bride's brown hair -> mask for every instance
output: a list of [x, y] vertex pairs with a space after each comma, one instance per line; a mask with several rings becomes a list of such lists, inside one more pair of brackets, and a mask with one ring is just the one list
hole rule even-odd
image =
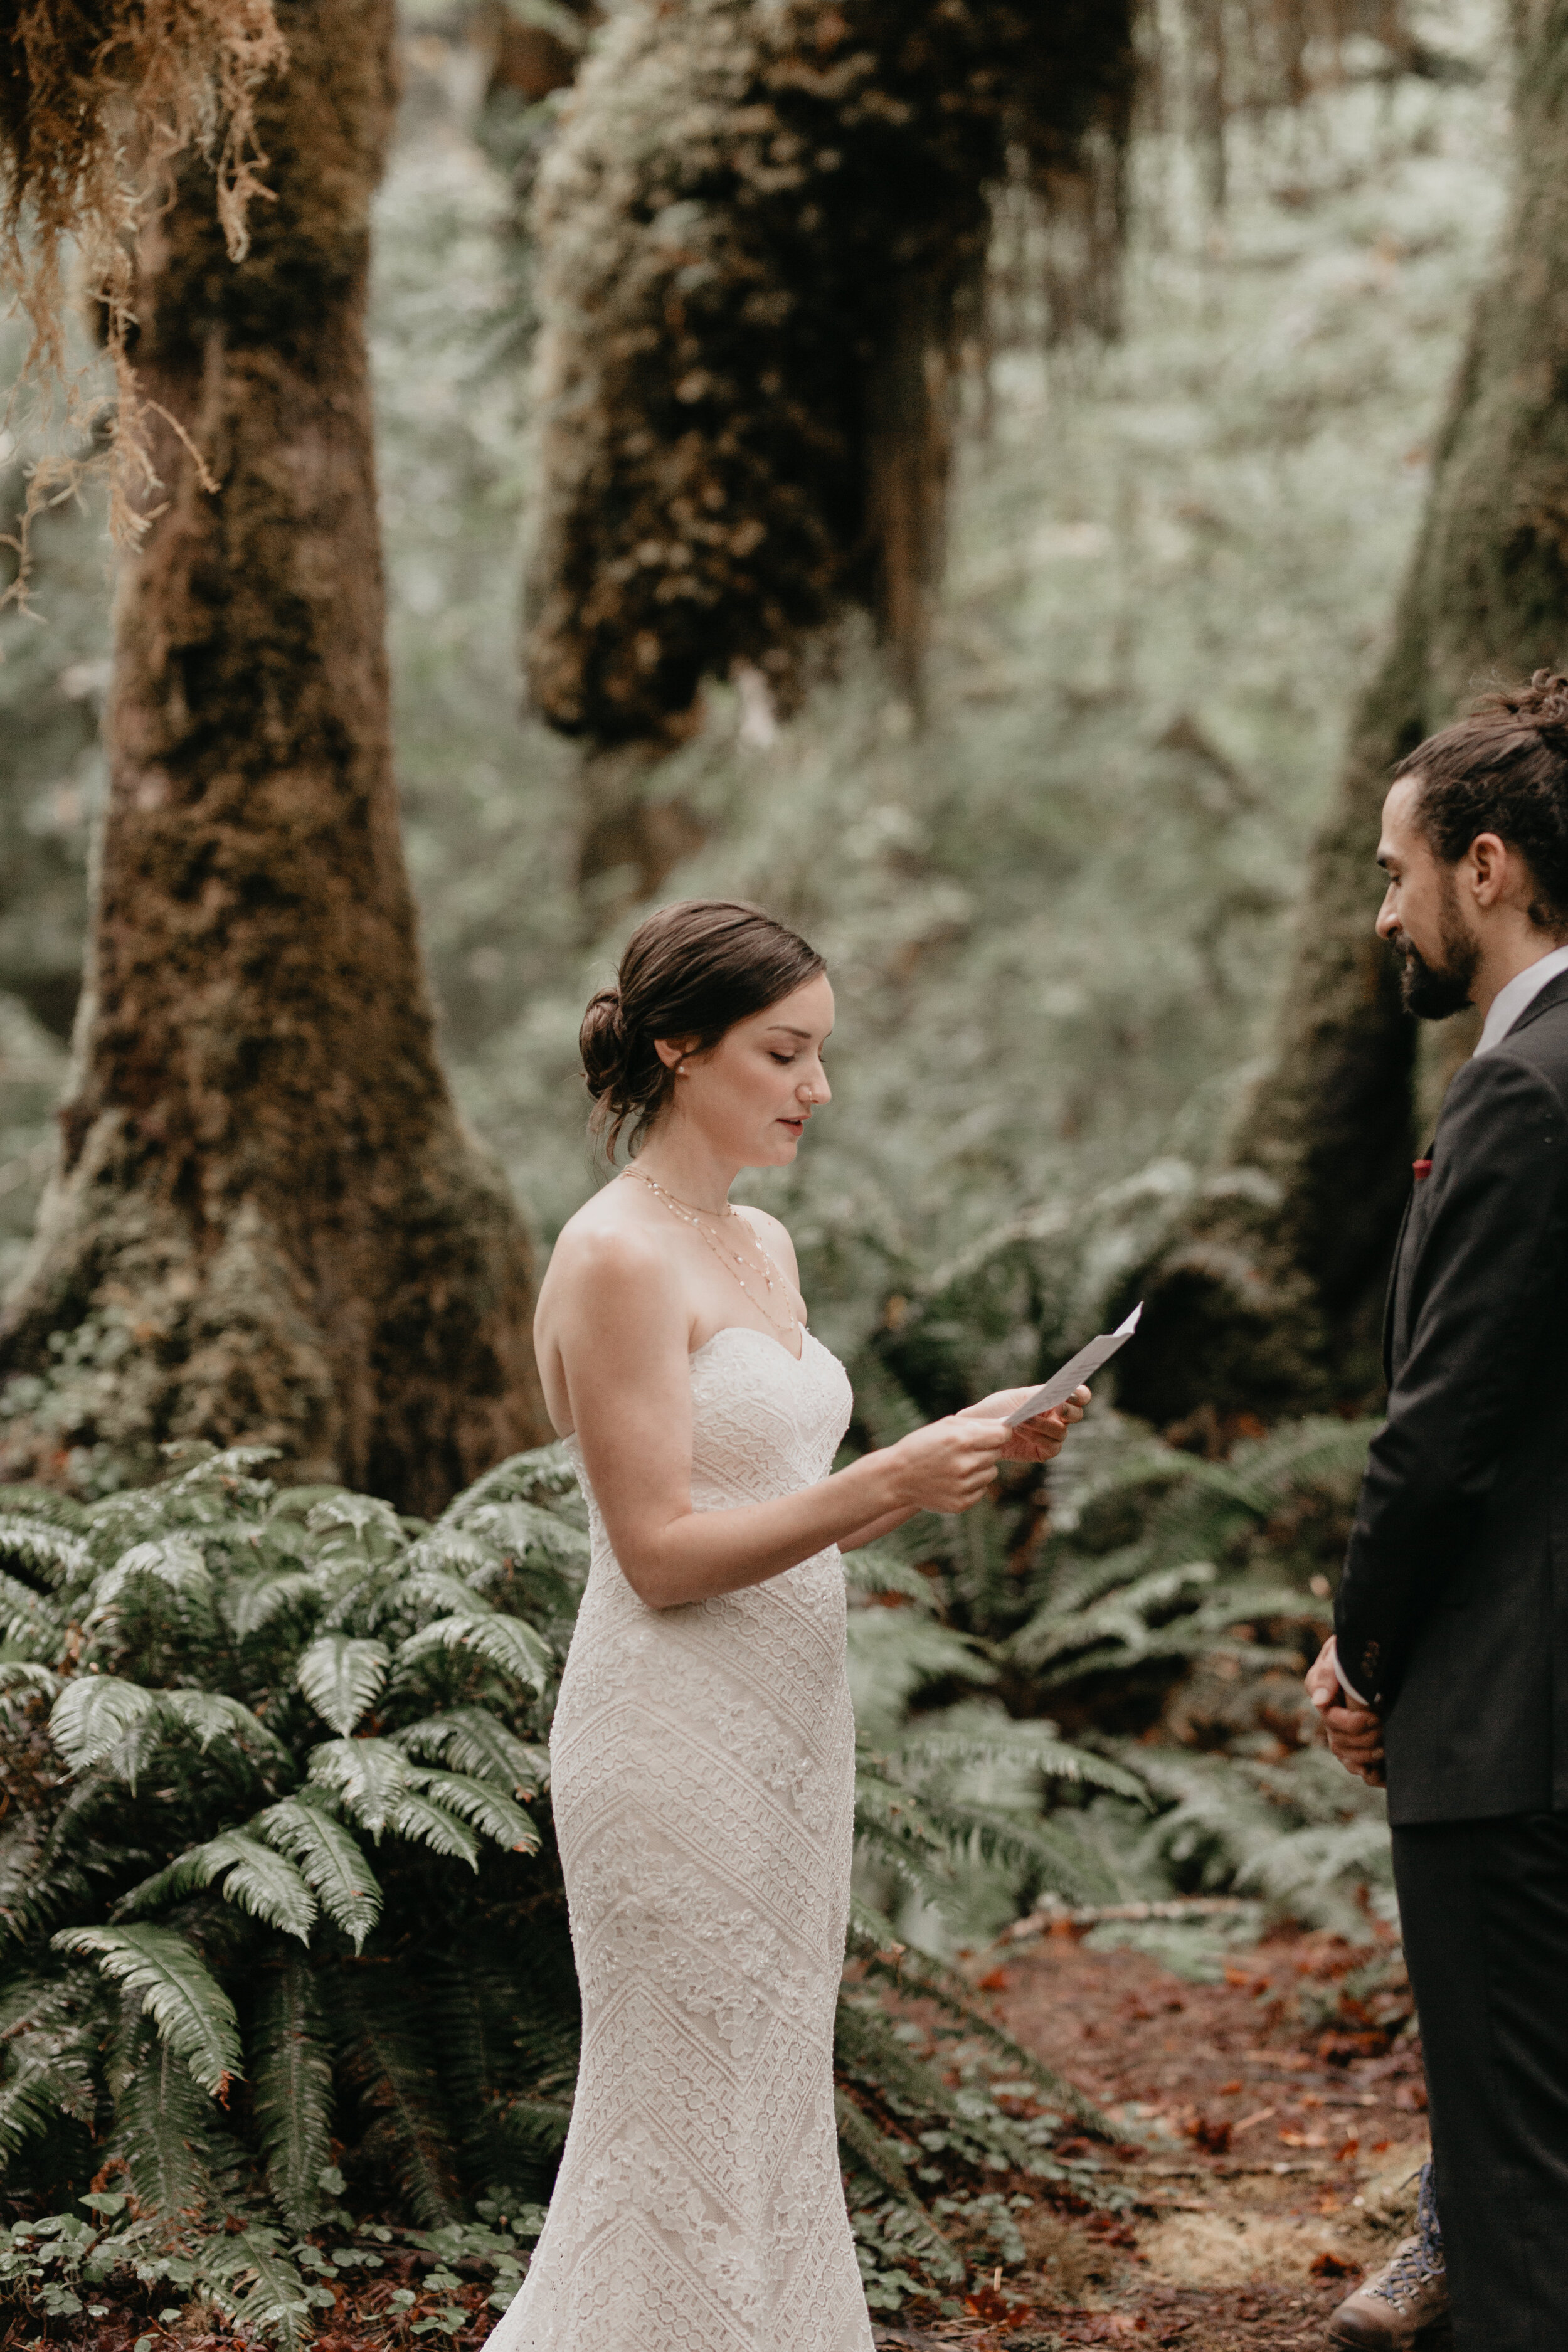
[[696, 1054], [711, 1049], [736, 1023], [767, 1008], [826, 970], [824, 959], [803, 939], [752, 904], [699, 898], [663, 908], [637, 928], [623, 951], [616, 987], [599, 991], [587, 1006], [579, 1036], [584, 1073], [595, 1106], [589, 1123], [613, 1156], [624, 1129], [634, 1155], [671, 1097], [675, 1077], [656, 1052], [657, 1041], [679, 1040]]

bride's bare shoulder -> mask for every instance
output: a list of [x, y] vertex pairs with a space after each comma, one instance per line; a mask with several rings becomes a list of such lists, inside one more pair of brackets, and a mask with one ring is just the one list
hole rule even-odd
[[559, 1294], [586, 1283], [639, 1289], [660, 1286], [670, 1277], [670, 1258], [667, 1240], [648, 1214], [634, 1188], [608, 1182], [565, 1223], [553, 1248], [544, 1286]]

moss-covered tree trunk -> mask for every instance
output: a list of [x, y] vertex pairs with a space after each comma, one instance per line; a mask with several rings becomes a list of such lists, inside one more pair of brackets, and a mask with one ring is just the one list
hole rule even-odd
[[[1510, 0], [1516, 72], [1513, 140], [1515, 194], [1500, 253], [1482, 291], [1437, 446], [1427, 513], [1396, 610], [1387, 655], [1358, 709], [1336, 805], [1318, 840], [1306, 880], [1300, 933], [1271, 1066], [1240, 1123], [1226, 1173], [1212, 1185], [1146, 1280], [1151, 1305], [1120, 1391], [1129, 1408], [1165, 1421], [1199, 1406], [1273, 1411], [1367, 1396], [1378, 1387], [1381, 1300], [1388, 1264], [1435, 1088], [1419, 1081], [1416, 1025], [1400, 1009], [1394, 961], [1373, 935], [1383, 885], [1373, 861], [1391, 764], [1460, 711], [1489, 677], [1562, 662], [1568, 645], [1568, 0]], [[1423, 1069], [1439, 1076], [1468, 1041], [1447, 1030], [1421, 1046]]]
[[395, 96], [393, 0], [292, 0], [279, 10], [292, 67], [265, 90], [258, 121], [276, 202], [255, 207], [249, 257], [231, 265], [216, 221], [209, 174], [191, 165], [172, 207], [153, 217], [139, 260], [136, 363], [144, 393], [186, 429], [216, 481], [209, 491], [173, 429], [158, 426], [156, 516], [121, 586], [109, 723], [110, 786], [60, 1161], [4, 1334], [5, 1468], [94, 1475], [133, 1475], [155, 1463], [154, 1444], [182, 1435], [276, 1443], [305, 1476], [337, 1476], [426, 1510], [497, 1457], [544, 1433], [530, 1343], [530, 1249], [501, 1179], [460, 1126], [438, 1066], [398, 826], [390, 751], [383, 592], [364, 331], [370, 209], [391, 126]]

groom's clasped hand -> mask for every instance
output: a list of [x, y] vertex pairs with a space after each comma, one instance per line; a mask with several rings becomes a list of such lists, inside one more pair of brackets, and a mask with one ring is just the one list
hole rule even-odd
[[1344, 1691], [1339, 1675], [1336, 1641], [1331, 1635], [1325, 1643], [1306, 1678], [1307, 1692], [1319, 1715], [1331, 1753], [1342, 1766], [1372, 1787], [1385, 1786], [1383, 1725], [1380, 1714], [1355, 1702]]
[[1018, 1427], [1008, 1426], [1005, 1417], [1031, 1394], [1026, 1387], [997, 1391], [973, 1406], [922, 1427], [900, 1441], [894, 1454], [902, 1489], [901, 1503], [949, 1515], [970, 1509], [995, 1481], [1002, 1462], [1041, 1463], [1055, 1458], [1072, 1423], [1081, 1419], [1090, 1392], [1082, 1387], [1065, 1403]]

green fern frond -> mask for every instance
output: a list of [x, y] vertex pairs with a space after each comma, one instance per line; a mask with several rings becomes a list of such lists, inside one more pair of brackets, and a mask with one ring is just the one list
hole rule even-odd
[[316, 1916], [317, 1903], [304, 1877], [284, 1855], [244, 1831], [231, 1831], [188, 1851], [163, 1870], [132, 1888], [117, 1905], [117, 1916], [132, 1916], [159, 1907], [198, 1885], [207, 1885], [223, 1874], [223, 1898], [281, 1931], [308, 1944]]
[[0, 1512], [0, 1558], [8, 1559], [46, 1580], [53, 1588], [82, 1580], [90, 1571], [91, 1553], [80, 1535], [38, 1517], [5, 1509]]
[[539, 1851], [540, 1836], [536, 1825], [522, 1808], [491, 1784], [474, 1777], [445, 1771], [425, 1771], [420, 1775], [426, 1794], [438, 1806], [474, 1824], [484, 1835], [509, 1851], [530, 1853]]
[[395, 1804], [410, 1789], [410, 1767], [402, 1750], [386, 1738], [364, 1736], [338, 1738], [314, 1747], [309, 1754], [309, 1781], [339, 1800], [351, 1816], [378, 1837], [390, 1823]]
[[920, 1801], [923, 1822], [949, 1852], [974, 1856], [987, 1863], [1005, 1864], [1017, 1873], [1034, 1873], [1042, 1885], [1075, 1902], [1090, 1903], [1115, 1898], [1115, 1888], [1098, 1858], [1053, 1824], [922, 1791]]
[[919, 1776], [922, 1770], [950, 1770], [965, 1764], [1023, 1766], [1050, 1780], [1102, 1789], [1138, 1802], [1149, 1801], [1145, 1785], [1124, 1767], [1093, 1752], [1070, 1746], [1057, 1738], [1054, 1726], [1043, 1721], [1016, 1721], [1000, 1716], [994, 1727], [943, 1727], [939, 1717], [929, 1730], [919, 1724], [903, 1736], [878, 1742], [878, 1750], [899, 1777]]
[[552, 1502], [577, 1496], [577, 1481], [563, 1441], [559, 1441], [510, 1456], [482, 1475], [451, 1501], [437, 1523], [438, 1528], [461, 1528], [483, 1505], [521, 1499], [548, 1507]]
[[139, 1579], [150, 1579], [181, 1599], [205, 1598], [212, 1591], [212, 1577], [200, 1544], [182, 1530], [139, 1543], [125, 1551], [110, 1570], [97, 1580], [86, 1622], [90, 1625], [105, 1617], [120, 1600], [127, 1586]]
[[442, 2116], [437, 2082], [414, 2029], [416, 2009], [413, 1990], [401, 1981], [401, 1971], [378, 1970], [372, 1984], [360, 1969], [349, 1969], [329, 1979], [331, 2011], [349, 2074], [370, 2122], [363, 2145], [366, 2155], [387, 2165], [424, 2226], [436, 2227], [456, 2217], [458, 2189], [449, 2159], [454, 2136]]
[[839, 2070], [868, 2089], [893, 2112], [911, 2116], [949, 2116], [955, 2113], [954, 2097], [939, 2073], [894, 2033], [890, 2019], [879, 2005], [870, 2005], [862, 1990], [850, 1996], [841, 1992], [835, 2014], [835, 2058]]
[[301, 1654], [294, 1675], [298, 1686], [316, 1711], [340, 1736], [346, 1737], [374, 1703], [385, 1683], [391, 1655], [380, 1640], [354, 1639], [339, 1631], [320, 1637]]
[[138, 1996], [161, 2033], [189, 2067], [195, 2079], [215, 2097], [226, 2095], [230, 2080], [242, 2073], [242, 2056], [233, 2002], [184, 1937], [153, 1925], [126, 1927], [84, 1927], [61, 1931], [50, 1939], [52, 1949], [94, 1960], [101, 1973]]
[[879, 1449], [895, 1444], [924, 1425], [928, 1417], [872, 1346], [859, 1349], [851, 1367], [857, 1416], [869, 1433], [873, 1445]]
[[874, 1597], [895, 1595], [927, 1612], [932, 1608], [936, 1597], [931, 1578], [906, 1557], [899, 1547], [884, 1538], [872, 1541], [843, 1555], [843, 1566], [847, 1587], [852, 1594]]
[[927, 2263], [941, 2279], [963, 2279], [963, 2266], [916, 2194], [898, 2152], [847, 2093], [835, 2086], [832, 2101], [844, 2161], [889, 2190], [917, 2224]]
[[551, 2157], [563, 2145], [570, 2126], [573, 2110], [568, 2101], [531, 2091], [506, 2100], [496, 2111], [495, 2120], [507, 2137], [525, 2152], [537, 2157]]
[[[1078, 1498], [1079, 1510], [1118, 1496], [1154, 1493], [1143, 1536], [1133, 1549], [1147, 1568], [1163, 1569], [1191, 1559], [1221, 1559], [1238, 1530], [1264, 1524], [1302, 1494], [1318, 1490], [1347, 1501], [1364, 1466], [1366, 1447], [1377, 1423], [1321, 1417], [1286, 1425], [1265, 1439], [1240, 1444], [1229, 1461], [1211, 1463], [1163, 1445], [1131, 1449]], [[1050, 1595], [1057, 1606], [1078, 1605], [1086, 1596], [1063, 1585]]]
[[48, 2129], [61, 2112], [90, 2126], [96, 2111], [96, 2089], [93, 2074], [98, 2021], [92, 2007], [84, 2008], [69, 1982], [28, 1975], [8, 1985], [0, 2004], [0, 2158], [9, 2158], [28, 2139]]
[[279, 2352], [299, 2352], [309, 2337], [310, 2307], [299, 2270], [284, 2251], [279, 2232], [268, 2227], [253, 2223], [234, 2235], [210, 2236], [204, 2241], [199, 2256], [199, 2276], [227, 2315], [240, 2329], [277, 2347]]
[[242, 1701], [224, 1692], [179, 1685], [157, 1693], [158, 1728], [193, 1738], [203, 1754], [220, 1739], [251, 1760], [281, 1761], [288, 1755], [282, 1741]]
[[330, 2161], [332, 2112], [332, 2063], [321, 2008], [310, 1966], [302, 1955], [290, 1954], [265, 1976], [252, 2021], [250, 2050], [255, 2116], [274, 2197], [290, 2229], [300, 2235], [312, 2226], [321, 2203], [320, 2174]]
[[1286, 1423], [1262, 1439], [1245, 1440], [1237, 1446], [1229, 1463], [1240, 1494], [1260, 1518], [1270, 1517], [1286, 1499], [1310, 1486], [1334, 1490], [1346, 1501], [1352, 1499], [1365, 1468], [1366, 1447], [1381, 1424], [1374, 1418], [1347, 1422], [1333, 1416], [1314, 1416]]
[[172, 1503], [214, 1490], [226, 1502], [233, 1499], [237, 1490], [248, 1499], [264, 1504], [275, 1493], [271, 1481], [252, 1479], [249, 1474], [268, 1462], [282, 1459], [280, 1448], [264, 1444], [241, 1444], [220, 1449], [205, 1441], [186, 1439], [173, 1442], [161, 1449], [171, 1462], [188, 1464], [154, 1492]]
[[1136, 1581], [1151, 1565], [1150, 1546], [1142, 1539], [1104, 1554], [1080, 1557], [1063, 1547], [1052, 1555], [1045, 1580], [1045, 1600], [1036, 1613], [1042, 1623], [1083, 1610], [1108, 1593]]
[[237, 1641], [247, 1642], [273, 1626], [279, 1619], [296, 1610], [315, 1609], [322, 1601], [322, 1581], [316, 1570], [285, 1568], [235, 1580], [226, 1587], [223, 1598], [223, 1613]]
[[398, 1797], [390, 1812], [390, 1826], [399, 1835], [447, 1858], [461, 1860], [477, 1872], [479, 1851], [476, 1841], [461, 1822], [438, 1803], [408, 1790]]
[[26, 1640], [44, 1646], [42, 1654], [50, 1658], [58, 1656], [68, 1622], [53, 1595], [40, 1593], [9, 1574], [0, 1571], [0, 1634], [7, 1641]]
[[509, 2016], [512, 2074], [529, 2083], [534, 2095], [564, 2095], [568, 2100], [574, 2087], [581, 2049], [580, 1997], [566, 1923], [563, 1916], [552, 1936], [542, 1923], [531, 1944], [526, 1976], [511, 1973]]
[[0, 1829], [0, 1929], [9, 1941], [19, 1942], [44, 1930], [65, 1913], [92, 1905], [92, 1885], [77, 1854], [58, 1839], [58, 1822], [52, 1827], [33, 1810], [17, 1806]]
[[44, 1697], [52, 1704], [62, 1687], [61, 1677], [37, 1660], [25, 1656], [6, 1655], [0, 1658], [0, 1696], [12, 1695]]
[[514, 2030], [518, 2008], [518, 1971], [482, 1946], [447, 1951], [433, 1961], [429, 1973], [429, 2008], [438, 2054], [438, 2074], [450, 2111], [463, 2120], [466, 2150], [493, 2139], [489, 2105], [508, 2078], [514, 2076]]
[[549, 1749], [522, 1740], [487, 1707], [462, 1707], [403, 1727], [389, 1736], [411, 1756], [441, 1759], [460, 1771], [484, 1779], [516, 1793], [535, 1791], [548, 1781]]
[[998, 1668], [979, 1641], [912, 1609], [884, 1610], [860, 1609], [849, 1612], [847, 1631], [848, 1672], [857, 1723], [868, 1731], [889, 1729], [901, 1719], [914, 1696], [932, 1684], [956, 1679], [981, 1687], [995, 1682]]
[[879, 1818], [862, 1804], [857, 1808], [855, 1826], [857, 1853], [862, 1863], [879, 1866], [891, 1872], [905, 1894], [936, 1911], [951, 1916], [957, 1906], [957, 1894], [946, 1848], [938, 1849], [931, 1837], [907, 1832], [901, 1824]]
[[81, 1675], [68, 1683], [53, 1707], [49, 1720], [50, 1737], [74, 1773], [79, 1773], [100, 1763], [132, 1788], [150, 1746], [149, 1736], [161, 1695], [155, 1690], [115, 1675]]
[[1385, 1821], [1377, 1814], [1331, 1826], [1310, 1826], [1289, 1832], [1250, 1856], [1236, 1874], [1237, 1889], [1254, 1888], [1274, 1900], [1299, 1903], [1303, 1896], [1319, 1895], [1338, 1880], [1392, 1884], [1392, 1858]]
[[400, 1643], [396, 1661], [403, 1671], [434, 1652], [461, 1648], [470, 1650], [504, 1675], [542, 1694], [554, 1670], [554, 1661], [545, 1640], [525, 1621], [500, 1612], [478, 1612], [468, 1614], [449, 1614], [429, 1623]]
[[1332, 1826], [1354, 1813], [1384, 1819], [1386, 1807], [1383, 1794], [1349, 1777], [1326, 1747], [1314, 1744], [1275, 1763], [1254, 1758], [1234, 1759], [1237, 1774], [1268, 1799], [1281, 1819], [1293, 1815], [1305, 1826]]
[[521, 1498], [509, 1500], [495, 1499], [475, 1505], [464, 1515], [463, 1530], [471, 1537], [478, 1537], [500, 1557], [510, 1556], [531, 1569], [556, 1571], [575, 1584], [587, 1570], [590, 1549], [586, 1537], [556, 1513]]
[[1178, 1566], [1145, 1571], [1086, 1605], [1060, 1611], [1048, 1605], [1022, 1627], [1009, 1647], [1021, 1663], [1035, 1666], [1046, 1665], [1069, 1651], [1088, 1651], [1107, 1641], [1122, 1645], [1139, 1656], [1154, 1635], [1148, 1619], [1152, 1612], [1173, 1611], [1215, 1582], [1219, 1571], [1208, 1561], [1194, 1559]]
[[307, 1794], [284, 1800], [257, 1815], [252, 1825], [271, 1845], [292, 1860], [329, 1917], [350, 1938], [358, 1953], [380, 1916], [383, 1896], [374, 1871], [355, 1837], [321, 1804]]
[[194, 1738], [204, 1753], [219, 1738], [247, 1756], [281, 1759], [285, 1753], [281, 1742], [242, 1702], [224, 1693], [192, 1687], [156, 1688], [112, 1675], [79, 1675], [68, 1683], [51, 1711], [50, 1736], [75, 1774], [100, 1765], [134, 1790], [139, 1774], [163, 1740], [171, 1736]]
[[200, 2218], [211, 2200], [214, 2175], [224, 2168], [225, 2151], [216, 2147], [210, 2105], [178, 2052], [156, 2032], [152, 2021], [129, 2003], [111, 2070], [115, 2091], [113, 2144], [127, 2164], [138, 2201], [166, 2226]]
[[488, 1613], [489, 1604], [482, 1602], [464, 1577], [453, 1573], [445, 1566], [416, 1566], [400, 1580], [398, 1597], [418, 1612], [443, 1615], [479, 1616]]
[[378, 1566], [405, 1550], [406, 1538], [395, 1507], [377, 1497], [340, 1490], [314, 1505], [308, 1515], [307, 1528], [319, 1540], [319, 1554], [323, 1562]]
[[85, 1559], [88, 1553], [87, 1537], [91, 1525], [91, 1508], [63, 1490], [26, 1481], [5, 1486], [5, 1517], [15, 1517], [78, 1538], [81, 1541]]

